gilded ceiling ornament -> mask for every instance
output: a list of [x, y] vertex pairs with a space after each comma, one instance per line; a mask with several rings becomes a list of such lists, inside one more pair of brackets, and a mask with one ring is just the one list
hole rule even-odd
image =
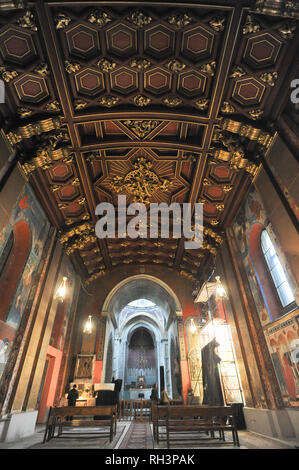
[[82, 216], [82, 220], [90, 220], [90, 214], [87, 213]]
[[140, 107], [147, 106], [151, 101], [152, 100], [148, 97], [141, 95], [136, 95], [133, 99], [135, 105]]
[[215, 206], [218, 211], [222, 212], [224, 209], [224, 204], [216, 204], [216, 206]]
[[168, 20], [169, 24], [173, 25], [180, 29], [186, 26], [191, 23], [192, 19], [187, 13], [183, 13], [185, 14], [174, 14], [169, 17], [168, 16]]
[[215, 219], [211, 219], [210, 222], [211, 225], [215, 226], [219, 224], [219, 220]]
[[144, 70], [151, 66], [151, 62], [149, 60], [141, 58], [136, 58], [138, 59], [132, 59], [130, 62], [130, 67], [132, 68], [136, 68], [139, 70]]
[[73, 61], [65, 60], [65, 68], [66, 72], [70, 74], [76, 72], [80, 70], [81, 66], [80, 64], [72, 62]]
[[120, 100], [120, 98], [114, 96], [108, 95], [110, 96], [104, 96], [99, 99], [99, 102], [101, 105], [109, 108], [115, 106]]
[[25, 28], [27, 28], [33, 31], [37, 31], [38, 28], [37, 27], [35, 23], [35, 18], [31, 11], [29, 10], [27, 10], [24, 16], [20, 17], [17, 22], [18, 26]]
[[95, 23], [101, 28], [105, 26], [108, 23], [112, 21], [112, 19], [105, 11], [101, 10], [93, 10], [90, 15], [88, 19], [89, 22], [93, 24], [94, 23]]
[[18, 108], [17, 109], [17, 113], [20, 118], [25, 118], [31, 116], [33, 112], [33, 110], [27, 107], [20, 107]]
[[69, 206], [67, 204], [63, 203], [58, 203], [58, 208], [61, 210], [65, 209]]
[[63, 157], [63, 162], [69, 164], [74, 162], [74, 154], [71, 154], [67, 155], [64, 159]]
[[220, 32], [224, 30], [225, 17], [221, 16], [218, 16], [209, 21], [210, 26], [211, 26], [215, 31]]
[[199, 198], [198, 201], [198, 203], [205, 204], [206, 203], [206, 199], [202, 198]]
[[150, 197], [158, 190], [165, 192], [168, 191], [172, 184], [172, 182], [165, 178], [161, 178], [151, 170], [152, 166], [151, 162], [143, 157], [139, 157], [134, 165], [134, 169], [128, 173], [123, 177], [119, 176], [114, 177], [111, 183], [112, 189], [118, 193], [121, 192], [126, 192], [133, 195], [135, 202], [148, 203], [150, 202]]
[[70, 218], [66, 220], [65, 223], [67, 226], [72, 225], [75, 223], [75, 219]]
[[60, 104], [58, 100], [55, 100], [51, 102], [46, 104], [45, 107], [46, 110], [48, 111], [52, 111], [59, 112], [61, 109]]
[[86, 201], [86, 198], [83, 196], [81, 197], [77, 200], [78, 205], [79, 204], [80, 205], [84, 205]]
[[86, 101], [82, 99], [75, 99], [73, 103], [74, 109], [77, 111], [84, 109], [85, 109], [88, 104], [87, 101]]
[[180, 61], [176, 59], [172, 59], [166, 64], [168, 69], [172, 72], [174, 73], [178, 73], [185, 69], [186, 65]]
[[75, 177], [77, 178], [73, 178], [75, 179], [71, 182], [71, 185], [76, 186], [80, 186], [80, 182], [79, 178]]
[[202, 181], [203, 186], [209, 186], [211, 184], [209, 180], [206, 178], [204, 178], [203, 183]]
[[97, 63], [97, 65], [102, 72], [104, 72], [108, 73], [109, 72], [115, 68], [117, 64], [116, 63], [104, 58], [101, 58]]
[[178, 106], [182, 103], [182, 99], [174, 95], [170, 96], [169, 96], [163, 99], [163, 103], [168, 106], [170, 107], [174, 107]]
[[59, 30], [59, 29], [63, 29], [69, 25], [71, 21], [71, 18], [67, 15], [63, 13], [60, 13], [56, 15], [54, 20], [56, 25], [56, 29]]
[[279, 34], [285, 39], [289, 40], [293, 38], [296, 30], [296, 23], [286, 23], [279, 28], [278, 29]]
[[189, 280], [195, 281], [195, 277], [191, 274], [190, 274], [183, 270], [181, 270], [180, 272], [179, 270], [179, 274], [184, 277], [188, 279]]
[[273, 136], [269, 133], [264, 132], [260, 129], [248, 124], [244, 124], [244, 123], [232, 120], [232, 119], [227, 118], [223, 120], [221, 125], [222, 129], [232, 133], [237, 134], [241, 137], [244, 137], [248, 139], [253, 141], [257, 141], [259, 145], [261, 145], [264, 147], [269, 148], [273, 140]]
[[195, 163], [198, 159], [199, 158], [199, 154], [197, 154], [190, 152], [185, 152], [184, 155], [186, 158], [186, 160], [192, 162], [190, 163]]
[[295, 18], [299, 19], [299, 7], [298, 2], [285, 0], [256, 0], [255, 5], [251, 7], [255, 12], [272, 16], [287, 17]]
[[85, 281], [85, 285], [87, 286], [92, 282], [102, 276], [106, 274], [106, 271], [104, 270], [100, 270], [102, 271], [99, 271], [91, 276], [87, 279]]
[[234, 68], [233, 66], [232, 72], [229, 77], [232, 78], [239, 78], [246, 74], [246, 73], [241, 66], [235, 66]]
[[160, 124], [160, 121], [145, 120], [128, 120], [124, 121], [124, 123], [127, 127], [135, 133], [139, 138], [143, 138], [146, 136], [154, 129]]
[[143, 28], [147, 25], [151, 23], [153, 19], [149, 16], [147, 16], [142, 12], [140, 10], [136, 10], [132, 12], [131, 12], [129, 16], [127, 18], [128, 21], [134, 24], [139, 28]]
[[216, 65], [216, 61], [211, 61], [211, 62], [200, 66], [199, 69], [201, 72], [206, 74], [207, 75], [211, 77], [214, 76], [215, 72]]
[[53, 193], [54, 193], [60, 190], [62, 187], [61, 185], [51, 185], [50, 188]]
[[38, 139], [38, 143], [37, 148], [35, 152], [35, 156], [32, 157], [29, 162], [24, 163], [22, 167], [25, 173], [28, 174], [32, 172], [38, 168], [45, 170], [51, 167], [52, 162], [60, 159], [64, 157], [68, 154], [67, 148], [61, 147], [57, 148], [58, 144], [69, 142], [69, 136], [66, 130], [61, 130], [57, 133], [49, 133], [41, 134]]
[[0, 66], [0, 74], [2, 79], [7, 83], [8, 83], [16, 77], [18, 76], [18, 72], [16, 71], [8, 71], [5, 66]]
[[253, 109], [248, 112], [248, 113], [253, 120], [257, 120], [262, 116], [263, 112], [263, 110], [259, 109]]
[[278, 77], [278, 73], [276, 72], [266, 72], [260, 75], [260, 79], [268, 85], [272, 87], [275, 86], [275, 83]]
[[1, 1], [0, 6], [0, 11], [5, 11], [19, 9], [23, 9], [25, 8], [24, 1], [20, 0], [13, 0], [9, 1]]
[[39, 135], [43, 133], [49, 132], [53, 130], [57, 130], [61, 128], [61, 119], [58, 117], [52, 118], [54, 117], [48, 117], [48, 118], [21, 126], [14, 130], [6, 134], [7, 137], [12, 146], [20, 142], [24, 139], [28, 139], [34, 136]]
[[224, 192], [229, 192], [234, 188], [232, 186], [228, 185], [224, 185], [222, 189], [223, 189]]
[[91, 152], [89, 153], [88, 153], [86, 157], [85, 157], [87, 161], [92, 162], [99, 159], [99, 153], [97, 152]]
[[44, 77], [50, 74], [49, 68], [47, 63], [43, 62], [39, 64], [34, 68], [34, 72]]
[[221, 108], [221, 112], [224, 114], [230, 114], [235, 112], [235, 108], [227, 101], [224, 101]]
[[252, 15], [248, 14], [247, 18], [242, 30], [244, 36], [245, 35], [259, 32], [260, 30], [260, 25], [253, 19]]
[[208, 107], [209, 101], [209, 99], [202, 97], [195, 101], [195, 104], [197, 108], [201, 111], [205, 111]]

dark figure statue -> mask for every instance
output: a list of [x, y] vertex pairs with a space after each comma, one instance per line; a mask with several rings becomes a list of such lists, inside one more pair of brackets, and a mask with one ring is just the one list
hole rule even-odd
[[155, 385], [152, 387], [151, 396], [150, 394], [150, 399], [154, 402], [158, 402], [158, 393], [157, 384], [153, 384]]
[[211, 406], [216, 405], [223, 406], [224, 403], [223, 398], [220, 379], [218, 365], [221, 361], [221, 358], [216, 354], [215, 350], [219, 345], [215, 339], [212, 339], [202, 350], [202, 367], [203, 385], [204, 393], [203, 400], [202, 404], [206, 404]]

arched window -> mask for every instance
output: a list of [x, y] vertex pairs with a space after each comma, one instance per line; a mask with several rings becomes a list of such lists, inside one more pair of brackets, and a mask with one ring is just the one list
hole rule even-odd
[[295, 307], [295, 300], [294, 295], [291, 288], [282, 265], [280, 261], [274, 246], [269, 235], [265, 229], [261, 232], [261, 246], [264, 257], [273, 282], [283, 308], [285, 313], [288, 312]]

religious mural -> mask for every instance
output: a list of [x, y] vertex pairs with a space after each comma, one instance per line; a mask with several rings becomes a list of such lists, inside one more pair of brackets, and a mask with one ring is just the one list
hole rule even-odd
[[[299, 309], [272, 323], [262, 292], [259, 279], [256, 273], [249, 249], [249, 237], [251, 228], [258, 223], [263, 225], [266, 229], [275, 245], [278, 255], [287, 273], [290, 280], [294, 286], [296, 285], [288, 262], [272, 227], [262, 203], [256, 191], [252, 188], [246, 200], [238, 213], [233, 228], [238, 244], [241, 256], [247, 275], [260, 320], [264, 330], [265, 336], [281, 391], [284, 402], [287, 406], [298, 406], [299, 402], [299, 384], [298, 361], [299, 333], [298, 325]], [[295, 289], [294, 295], [299, 294]]]
[[34, 275], [40, 260], [43, 248], [45, 243], [49, 228], [49, 223], [44, 213], [36, 199], [28, 184], [23, 190], [10, 216], [9, 221], [5, 227], [0, 231], [0, 258], [1, 258], [13, 231], [14, 226], [20, 221], [26, 222], [30, 228], [31, 244], [30, 250], [15, 292], [5, 320], [0, 322], [0, 379], [3, 372], [19, 325], [27, 302]]

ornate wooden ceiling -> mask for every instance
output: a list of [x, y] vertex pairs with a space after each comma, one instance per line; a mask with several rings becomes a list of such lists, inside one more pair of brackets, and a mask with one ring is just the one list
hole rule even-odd
[[[287, 86], [294, 74], [294, 60], [298, 46], [298, 26], [291, 13], [268, 15], [261, 2], [224, 0], [196, 3], [141, 2], [30, 2], [21, 9], [2, 10], [0, 20], [0, 74], [6, 85], [6, 103], [2, 107], [6, 135], [12, 146], [22, 146], [30, 150], [30, 158], [23, 161], [22, 166], [54, 225], [58, 228], [61, 241], [88, 283], [102, 275], [115, 266], [130, 264], [161, 264], [177, 269], [184, 276], [193, 280], [206, 256], [215, 254], [223, 239], [223, 232], [232, 219], [247, 189], [259, 169], [259, 155], [267, 153], [275, 137], [275, 128], [272, 124], [282, 110], [287, 98]], [[184, 240], [116, 239], [100, 240], [95, 237], [95, 206], [104, 201], [116, 203], [118, 194], [127, 194], [128, 205], [137, 196], [137, 200], [155, 202], [204, 202], [205, 239], [201, 250], [184, 250]], [[134, 170], [148, 176], [148, 191], [133, 192]], [[156, 182], [150, 186], [151, 177]]]

